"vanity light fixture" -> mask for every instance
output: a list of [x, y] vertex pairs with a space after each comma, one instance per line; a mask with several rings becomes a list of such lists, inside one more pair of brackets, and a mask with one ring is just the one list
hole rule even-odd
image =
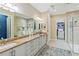
[[11, 5], [13, 4], [7, 3], [4, 5], [10, 8], [13, 6]]
[[34, 19], [37, 21], [42, 21], [44, 20], [36, 16], [34, 16]]
[[34, 18], [37, 22], [42, 23], [44, 23], [44, 20], [36, 16]]
[[0, 8], [2, 8], [6, 10], [9, 10], [11, 12], [17, 12], [18, 11], [18, 7], [15, 5], [13, 6], [12, 4], [8, 3], [0, 3]]
[[8, 10], [11, 12], [15, 12], [15, 10], [11, 9]]
[[6, 10], [9, 10], [9, 8], [5, 6], [1, 7]]
[[6, 4], [8, 3], [0, 3], [1, 8], [6, 9], [4, 10], [8, 10], [9, 9]]
[[18, 11], [18, 7], [16, 5], [11, 8], [17, 12]]
[[18, 11], [18, 7], [17, 6], [13, 6], [8, 10], [11, 12], [17, 12]]
[[40, 21], [44, 20], [38, 17], [35, 17]]

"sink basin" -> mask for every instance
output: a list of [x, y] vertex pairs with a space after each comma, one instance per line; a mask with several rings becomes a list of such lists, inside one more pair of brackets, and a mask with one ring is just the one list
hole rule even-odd
[[14, 42], [12, 43], [0, 46], [0, 50], [3, 49], [12, 47], [16, 45], [16, 43]]

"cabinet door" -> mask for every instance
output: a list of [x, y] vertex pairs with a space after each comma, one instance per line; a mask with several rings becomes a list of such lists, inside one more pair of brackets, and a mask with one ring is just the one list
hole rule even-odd
[[31, 42], [31, 49], [32, 47], [31, 52], [31, 56], [34, 56], [35, 47], [35, 43], [33, 39]]
[[31, 56], [32, 50], [32, 44], [31, 43], [33, 42], [29, 42], [25, 44], [26, 48], [25, 46], [26, 56]]
[[29, 51], [31, 56], [35, 55], [34, 54], [34, 40], [33, 40], [28, 43], [30, 43], [29, 47], [30, 51]]
[[45, 40], [44, 35], [42, 35], [42, 36], [42, 45], [46, 44], [45, 43], [44, 39]]
[[34, 52], [36, 54], [38, 50], [38, 38], [35, 38], [34, 43], [34, 49], [35, 47]]
[[33, 54], [34, 56], [37, 52], [37, 48], [36, 44], [37, 46], [36, 37], [35, 40], [32, 42], [34, 43], [33, 48], [34, 46], [33, 50]]
[[26, 56], [30, 56], [30, 42], [29, 42], [25, 44], [25, 54]]
[[44, 44], [45, 44], [47, 39], [46, 35], [44, 35]]
[[8, 50], [8, 51], [1, 53], [0, 56], [13, 56], [13, 50]]
[[41, 38], [41, 48], [44, 44], [44, 39], [42, 35]]
[[42, 46], [42, 41], [41, 36], [38, 38], [39, 40], [38, 44], [39, 42], [39, 50]]
[[38, 39], [38, 49], [39, 47], [38, 51], [41, 47], [41, 35]]
[[25, 49], [25, 45], [24, 44], [22, 45], [17, 47], [13, 49], [15, 57], [16, 56], [25, 56], [26, 54]]
[[44, 45], [46, 42], [46, 36], [44, 34], [42, 37], [42, 44]]

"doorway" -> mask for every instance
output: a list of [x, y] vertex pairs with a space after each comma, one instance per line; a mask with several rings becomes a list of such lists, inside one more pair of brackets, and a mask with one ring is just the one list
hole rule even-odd
[[63, 22], [57, 22], [57, 39], [65, 40], [65, 23]]

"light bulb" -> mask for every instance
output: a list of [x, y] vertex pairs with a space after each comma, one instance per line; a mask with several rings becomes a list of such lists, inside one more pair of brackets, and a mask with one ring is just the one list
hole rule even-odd
[[9, 3], [7, 3], [4, 5], [10, 8], [13, 6]]
[[8, 10], [11, 12], [15, 12], [16, 11], [12, 9]]

